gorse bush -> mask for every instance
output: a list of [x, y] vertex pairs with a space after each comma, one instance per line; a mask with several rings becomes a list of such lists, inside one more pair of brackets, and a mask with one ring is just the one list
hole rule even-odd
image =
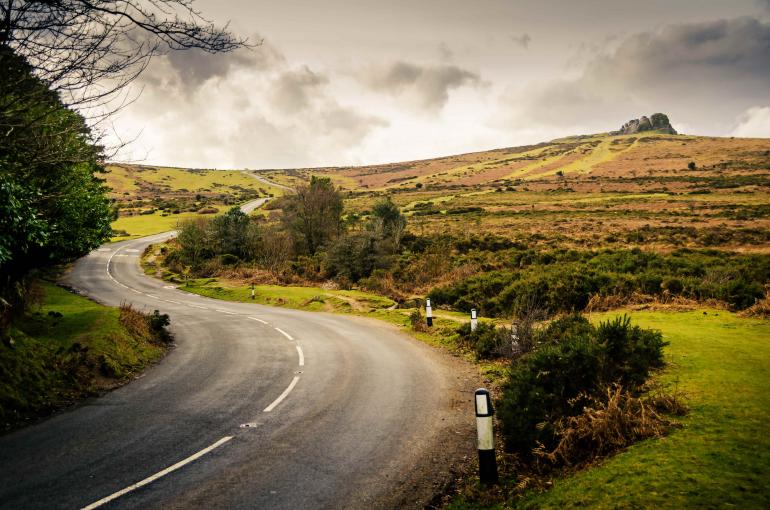
[[457, 310], [476, 307], [484, 316], [509, 316], [519, 305], [535, 296], [550, 313], [582, 311], [593, 296], [630, 296], [635, 293], [657, 296], [672, 295], [698, 300], [715, 299], [725, 302], [735, 309], [745, 309], [764, 297], [763, 285], [770, 280], [770, 256], [734, 254], [709, 250], [681, 250], [668, 254], [649, 253], [637, 249], [593, 251], [557, 250], [539, 252], [514, 247], [494, 252], [470, 252], [456, 256], [454, 265], [473, 263], [487, 269], [466, 278], [432, 289], [428, 296], [438, 305], [447, 305]]
[[458, 335], [458, 343], [462, 346], [471, 350], [475, 353], [478, 358], [487, 359], [501, 356], [510, 344], [510, 331], [504, 328], [497, 328], [493, 323], [479, 322], [475, 331], [471, 331], [471, 327], [470, 323], [466, 322], [459, 327], [456, 331]]
[[581, 316], [573, 316], [555, 321], [539, 333], [540, 344], [531, 352], [520, 358], [513, 366], [498, 406], [507, 448], [527, 458], [538, 445], [549, 452], [557, 445], [556, 425], [560, 420], [580, 414], [590, 398], [598, 396], [608, 385], [616, 384], [628, 391], [636, 392], [649, 376], [650, 371], [663, 365], [663, 341], [660, 333], [630, 325], [628, 317], [619, 317], [595, 327]]

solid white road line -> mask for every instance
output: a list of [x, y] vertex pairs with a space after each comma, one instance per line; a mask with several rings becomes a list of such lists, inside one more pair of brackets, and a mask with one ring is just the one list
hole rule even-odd
[[298, 345], [296, 345], [297, 353], [298, 351], [299, 361], [299, 366], [304, 366], [304, 355], [302, 350], [300, 346]]
[[295, 340], [287, 333], [281, 329], [277, 327], [274, 328], [274, 329], [281, 333], [291, 341]]
[[267, 407], [265, 408], [263, 412], [270, 412], [286, 398], [296, 385], [300, 378], [299, 376], [295, 376], [289, 385], [280, 396]]
[[267, 324], [269, 323], [261, 319], [255, 317], [251, 317], [250, 315], [249, 319], [257, 321], [263, 324]]
[[158, 479], [196, 460], [229, 441], [234, 437], [232, 436], [226, 436], [209, 446], [173, 465], [168, 467], [161, 471], [123, 489], [110, 495], [83, 508], [82, 510], [91, 510], [101, 506], [136, 489], [149, 484]]

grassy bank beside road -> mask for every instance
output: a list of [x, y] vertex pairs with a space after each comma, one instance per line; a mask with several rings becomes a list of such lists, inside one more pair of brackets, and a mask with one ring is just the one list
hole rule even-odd
[[0, 432], [21, 426], [26, 422], [51, 413], [78, 400], [117, 386], [129, 380], [135, 373], [161, 358], [168, 345], [149, 324], [146, 315], [125, 307], [120, 309], [103, 306], [49, 283], [40, 282], [41, 303], [11, 328], [9, 341], [0, 345]]
[[[767, 425], [770, 421], [770, 393], [766, 390], [770, 379], [770, 321], [744, 319], [722, 310], [700, 310], [689, 312], [666, 312], [634, 311], [629, 313], [634, 323], [646, 328], [658, 328], [670, 344], [666, 349], [668, 366], [657, 379], [685, 395], [690, 413], [679, 420], [682, 426], [666, 437], [641, 442], [596, 466], [554, 481], [553, 488], [545, 492], [529, 491], [523, 499], [492, 505], [496, 508], [558, 509], [565, 508], [745, 508], [770, 508], [770, 436]], [[476, 502], [458, 500], [450, 508], [488, 508]], [[591, 318], [597, 321], [617, 314], [611, 311]]]

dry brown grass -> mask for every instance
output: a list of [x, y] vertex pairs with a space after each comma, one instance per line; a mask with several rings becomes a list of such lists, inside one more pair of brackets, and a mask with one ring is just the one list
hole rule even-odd
[[665, 290], [660, 296], [656, 296], [635, 292], [629, 295], [592, 295], [585, 309], [587, 313], [615, 310], [625, 308], [636, 310], [655, 310], [688, 311], [699, 309], [705, 307], [720, 309], [728, 309], [729, 307], [726, 303], [713, 299], [704, 300], [700, 301], [679, 296], [673, 296]]
[[634, 396], [618, 385], [606, 387], [603, 398], [586, 397], [590, 403], [583, 410], [581, 414], [563, 419], [554, 424], [556, 436], [561, 439], [553, 451], [545, 451], [542, 447], [535, 450], [536, 455], [550, 464], [572, 466], [580, 465], [611, 454], [641, 440], [653, 437], [661, 437], [675, 424], [665, 413], [681, 414], [685, 408], [677, 397], [661, 393], [649, 398], [640, 398]]
[[765, 285], [765, 296], [762, 300], [757, 300], [755, 304], [738, 314], [740, 317], [766, 318], [770, 318], [770, 285]]
[[119, 308], [119, 321], [130, 333], [133, 337], [148, 341], [153, 340], [153, 335], [150, 329], [147, 319], [147, 315], [136, 309], [129, 303], [123, 302]]

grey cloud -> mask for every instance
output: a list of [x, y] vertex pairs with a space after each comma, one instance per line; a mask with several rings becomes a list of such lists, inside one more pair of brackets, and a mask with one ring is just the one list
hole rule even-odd
[[[181, 51], [173, 51], [161, 57], [174, 77], [173, 85], [188, 93], [193, 92], [209, 79], [216, 78], [222, 79], [235, 70], [241, 68], [246, 68], [259, 71], [267, 71], [285, 63], [285, 58], [275, 47], [268, 43], [263, 42], [256, 47], [240, 49], [230, 53], [220, 54], [212, 54], [196, 49]], [[157, 83], [164, 71], [149, 72], [146, 81]]]
[[582, 125], [608, 129], [615, 126], [597, 126], [595, 119], [612, 115], [621, 121], [654, 111], [663, 111], [670, 114], [672, 121], [701, 126], [711, 133], [723, 132], [736, 116], [751, 106], [769, 104], [770, 95], [770, 25], [753, 18], [739, 18], [704, 23], [673, 25], [654, 33], [644, 33], [628, 37], [611, 53], [598, 56], [588, 63], [580, 77], [571, 81], [559, 81], [530, 92], [532, 96], [524, 106], [514, 105], [520, 117], [546, 125]]
[[369, 86], [375, 90], [387, 93], [392, 95], [409, 94], [415, 98], [419, 106], [430, 111], [440, 110], [448, 100], [450, 90], [466, 85], [479, 85], [481, 81], [479, 75], [454, 65], [422, 66], [415, 64], [401, 61], [393, 64], [387, 68], [378, 70], [366, 79]]
[[386, 127], [390, 124], [383, 119], [375, 116], [361, 114], [349, 108], [344, 108], [333, 102], [326, 110], [323, 117], [324, 125], [326, 132], [330, 133], [342, 138], [347, 145], [359, 141], [365, 137], [374, 129], [378, 127]]
[[312, 101], [312, 99], [320, 94], [322, 86], [328, 83], [328, 78], [324, 75], [313, 71], [306, 66], [296, 70], [292, 70], [283, 72], [274, 83], [272, 96], [273, 104], [285, 113], [295, 113], [308, 107]]
[[513, 42], [520, 47], [527, 50], [532, 39], [528, 33], [525, 33], [519, 36], [515, 35], [511, 35], [510, 37]]

